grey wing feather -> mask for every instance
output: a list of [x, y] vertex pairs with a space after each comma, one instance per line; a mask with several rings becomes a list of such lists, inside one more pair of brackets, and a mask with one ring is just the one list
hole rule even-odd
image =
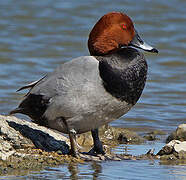
[[41, 81], [35, 86], [31, 89], [30, 94], [41, 95], [49, 100], [50, 104], [46, 110], [45, 114], [49, 119], [61, 116], [70, 117], [74, 115], [72, 114], [82, 113], [82, 108], [87, 108], [87, 110], [95, 104], [94, 102], [98, 100], [99, 92], [101, 91], [102, 85], [100, 81], [98, 65], [99, 65], [99, 61], [98, 61], [92, 56], [82, 56], [71, 61], [63, 64], [56, 69], [56, 70]]
[[98, 62], [94, 57], [90, 56], [81, 56], [83, 57], [76, 58], [71, 61], [70, 61], [59, 66], [57, 68], [54, 72], [50, 73], [46, 78], [43, 78], [39, 81], [36, 84], [31, 90], [30, 93], [39, 95], [43, 95], [49, 97], [49, 98], [66, 93], [67, 93], [68, 90], [68, 94], [73, 91], [75, 91], [82, 86], [85, 82], [92, 81], [96, 81], [97, 72], [92, 72], [95, 71], [95, 68], [98, 72]]

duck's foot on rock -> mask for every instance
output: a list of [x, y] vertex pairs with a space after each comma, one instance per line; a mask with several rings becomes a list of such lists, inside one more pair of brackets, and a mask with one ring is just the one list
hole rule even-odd
[[87, 159], [87, 156], [90, 160], [92, 159], [91, 156], [95, 157], [98, 156], [96, 157], [101, 157], [105, 155], [106, 154], [104, 150], [103, 149], [102, 143], [101, 145], [98, 149], [98, 147], [94, 147], [88, 152], [84, 152], [74, 151], [70, 150], [69, 152], [69, 156], [70, 155], [76, 158], [83, 158]]
[[101, 155], [105, 155], [105, 151], [103, 150], [103, 146], [100, 140], [99, 142], [95, 144], [93, 148], [87, 153], [84, 153], [90, 155], [95, 155], [93, 156], [100, 154]]
[[71, 148], [68, 154], [69, 155], [74, 156], [72, 157], [78, 158], [79, 156], [79, 152], [77, 151], [73, 151]]

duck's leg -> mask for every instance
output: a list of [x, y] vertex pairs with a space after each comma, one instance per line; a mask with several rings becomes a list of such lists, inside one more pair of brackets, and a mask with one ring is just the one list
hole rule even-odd
[[78, 152], [77, 148], [76, 135], [76, 131], [72, 128], [70, 126], [67, 121], [63, 118], [62, 119], [61, 117], [62, 121], [66, 127], [67, 129], [70, 141], [70, 144], [71, 148], [69, 154], [75, 157], [77, 157]]
[[91, 130], [91, 132], [93, 139], [94, 146], [93, 147], [88, 153], [89, 154], [94, 154], [92, 155], [96, 154], [100, 154], [104, 155], [105, 153], [103, 149], [103, 147], [102, 143], [99, 138], [99, 136], [98, 129], [93, 129], [95, 130]]
[[76, 135], [76, 131], [73, 129], [69, 130], [69, 132], [70, 145], [71, 145], [70, 153], [72, 156], [77, 157], [78, 152], [77, 148]]

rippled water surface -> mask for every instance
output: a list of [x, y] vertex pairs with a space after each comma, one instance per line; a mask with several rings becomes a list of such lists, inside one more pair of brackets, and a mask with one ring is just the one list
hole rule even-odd
[[[148, 82], [139, 103], [126, 115], [111, 124], [123, 127], [134, 128], [140, 131], [147, 131], [153, 129], [159, 129], [169, 132], [175, 129], [178, 124], [186, 122], [186, 34], [186, 2], [180, 0], [164, 1], [158, 0], [154, 1], [146, 0], [136, 1], [138, 0], [98, 1], [99, 0], [89, 1], [82, 0], [78, 1], [44, 0], [39, 1], [9, 0], [1, 0], [0, 3], [0, 105], [0, 114], [6, 114], [16, 106], [25, 92], [19, 93], [15, 92], [18, 88], [27, 83], [37, 79], [51, 71], [58, 65], [73, 58], [83, 55], [88, 55], [87, 42], [89, 32], [96, 21], [104, 14], [111, 11], [121, 11], [126, 13], [133, 19], [136, 28], [145, 41], [159, 49], [159, 55], [144, 53], [149, 64]], [[93, 177], [96, 179], [184, 179], [186, 173], [186, 167], [181, 165], [177, 166], [161, 165], [157, 162], [141, 161], [129, 161], [125, 162], [119, 162], [91, 163], [79, 165], [70, 165], [53, 168], [49, 168], [42, 172], [22, 177], [10, 177], [16, 179], [26, 178], [31, 179], [58, 179], [62, 178], [67, 179], [90, 179]], [[138, 147], [135, 151], [140, 151]]]

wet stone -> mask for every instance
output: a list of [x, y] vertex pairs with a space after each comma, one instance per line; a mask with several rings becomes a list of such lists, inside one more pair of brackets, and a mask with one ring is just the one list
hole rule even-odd
[[173, 140], [171, 141], [162, 148], [157, 154], [158, 155], [160, 155], [160, 159], [163, 160], [186, 160], [186, 141], [180, 142], [182, 141], [177, 140]]
[[159, 130], [154, 130], [152, 131], [147, 133], [143, 136], [146, 140], [151, 141], [160, 140], [162, 137], [163, 136], [167, 134], [163, 131]]
[[167, 138], [166, 141], [167, 143], [171, 141], [171, 140], [175, 140], [186, 141], [186, 124], [180, 124], [176, 130], [177, 131], [172, 132]]
[[159, 138], [155, 138], [157, 137], [153, 134], [150, 134], [146, 135], [143, 137], [149, 141], [154, 141], [158, 139]]
[[108, 125], [107, 125], [100, 127], [100, 133], [102, 140], [108, 143], [111, 142], [112, 144], [116, 143], [117, 144], [122, 144], [120, 143], [127, 144], [140, 144], [145, 142], [144, 138], [140, 136], [136, 133], [127, 129], [124, 128], [112, 127]]

